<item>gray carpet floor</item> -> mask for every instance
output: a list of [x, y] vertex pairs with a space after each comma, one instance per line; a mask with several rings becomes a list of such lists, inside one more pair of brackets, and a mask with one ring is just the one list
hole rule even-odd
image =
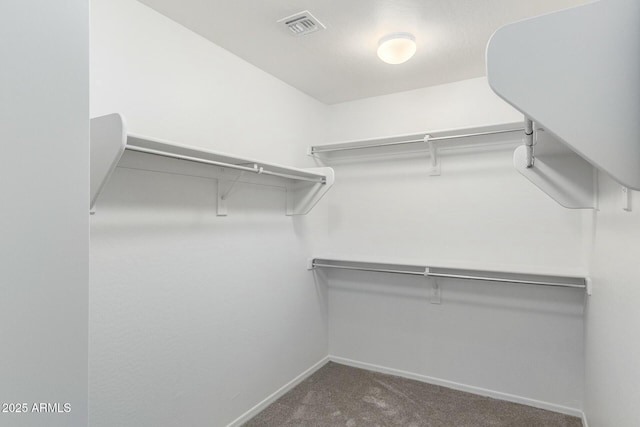
[[561, 414], [432, 385], [421, 382], [350, 367], [330, 362], [244, 425], [252, 427], [305, 427], [309, 426], [382, 427], [393, 426], [414, 427], [582, 427], [581, 419]]

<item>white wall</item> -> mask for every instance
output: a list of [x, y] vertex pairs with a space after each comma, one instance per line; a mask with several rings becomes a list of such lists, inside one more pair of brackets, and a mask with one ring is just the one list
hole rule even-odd
[[0, 159], [0, 197], [2, 201], [0, 233], [0, 403], [27, 403], [30, 412], [34, 403], [58, 403], [63, 411], [65, 402], [70, 404], [70, 413], [0, 413], [0, 426], [87, 426], [87, 344], [89, 159], [88, 142], [89, 135], [88, 106], [89, 53], [88, 2], [83, 0], [48, 1], [44, 0], [0, 2], [0, 94], [0, 140], [3, 144]]
[[[90, 416], [92, 426], [147, 426], [226, 425], [328, 354], [326, 290], [316, 286], [304, 263], [310, 252], [308, 238], [311, 223], [322, 229], [322, 204], [307, 219], [285, 217], [285, 192], [279, 187], [238, 185], [229, 202], [229, 217], [215, 217], [216, 181], [209, 179], [119, 168], [105, 188], [91, 224]], [[306, 144], [323, 139], [326, 107], [133, 0], [93, 0], [92, 5], [92, 116], [115, 112], [124, 113], [131, 132], [287, 164], [304, 165]]]
[[636, 427], [640, 418], [640, 386], [640, 343], [637, 332], [640, 321], [640, 312], [636, 306], [640, 296], [639, 278], [640, 274], [640, 193], [632, 192], [633, 212], [627, 212], [622, 209], [621, 196], [621, 186], [602, 173], [599, 180], [600, 190], [600, 209], [597, 215], [591, 270], [594, 286], [593, 296], [589, 300], [586, 312], [586, 390], [585, 409], [590, 427]]
[[[478, 150], [467, 148], [441, 152], [441, 176], [427, 176], [428, 155], [423, 151], [402, 157], [370, 157], [365, 160], [333, 162], [338, 180], [329, 195], [329, 233], [319, 255], [361, 259], [391, 259], [410, 263], [575, 274], [586, 274], [585, 242], [582, 230], [591, 225], [591, 214], [563, 209], [514, 170], [511, 157], [517, 142]], [[442, 305], [430, 305], [422, 280], [390, 276], [340, 272], [329, 275], [330, 355], [573, 408], [582, 408], [583, 376], [583, 295], [581, 291], [519, 287], [514, 285], [442, 281]], [[483, 78], [341, 104], [330, 107], [328, 140], [334, 141], [517, 121], [523, 117], [492, 94]]]
[[383, 96], [375, 97], [330, 106], [328, 141], [369, 137], [376, 137], [432, 130], [501, 123], [521, 120], [522, 116], [515, 110], [492, 93], [484, 77], [467, 80]]

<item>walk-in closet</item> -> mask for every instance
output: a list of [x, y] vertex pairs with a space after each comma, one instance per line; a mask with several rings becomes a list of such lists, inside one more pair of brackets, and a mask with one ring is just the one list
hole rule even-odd
[[634, 304], [640, 297], [640, 3], [636, 0], [300, 0], [6, 0], [0, 3], [1, 55], [0, 176], [0, 427], [394, 427], [640, 427], [640, 312]]

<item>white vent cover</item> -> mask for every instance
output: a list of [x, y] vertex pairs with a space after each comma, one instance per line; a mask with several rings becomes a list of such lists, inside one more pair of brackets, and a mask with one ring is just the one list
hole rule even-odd
[[323, 24], [308, 11], [303, 11], [281, 19], [276, 22], [283, 23], [291, 34], [297, 36], [309, 34], [326, 28]]

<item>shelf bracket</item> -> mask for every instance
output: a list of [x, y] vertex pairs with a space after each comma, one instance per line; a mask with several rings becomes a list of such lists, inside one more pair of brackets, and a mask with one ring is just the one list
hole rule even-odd
[[430, 277], [430, 270], [428, 266], [425, 269], [424, 275], [427, 279], [431, 279], [431, 287], [430, 304], [441, 304], [441, 289], [438, 282], [437, 278], [433, 277]]
[[427, 144], [429, 152], [430, 152], [431, 166], [429, 173], [429, 175], [433, 176], [437, 176], [441, 175], [441, 171], [439, 157], [438, 158], [437, 148], [434, 142], [431, 138], [431, 135], [428, 134], [424, 136], [424, 142]]
[[525, 145], [518, 146], [514, 153], [513, 163], [517, 171], [559, 204], [569, 209], [595, 209], [597, 205], [597, 176], [593, 167], [576, 153], [571, 150], [542, 128], [536, 127], [535, 132], [535, 167], [527, 167], [529, 162], [534, 160], [528, 156], [532, 155], [533, 146]]
[[218, 179], [217, 187], [217, 216], [227, 216], [228, 212], [227, 206], [227, 202], [230, 195], [239, 180], [241, 179], [245, 172], [241, 171], [232, 181], [222, 180], [224, 179]]
[[591, 277], [587, 277], [585, 278], [586, 292], [587, 296], [592, 296], [593, 284]]
[[306, 215], [318, 202], [323, 196], [332, 186], [335, 181], [335, 174], [332, 168], [325, 167], [319, 168], [310, 168], [307, 170], [321, 172], [326, 176], [325, 182], [308, 182], [304, 181], [294, 182], [289, 182], [286, 186], [286, 216]]

